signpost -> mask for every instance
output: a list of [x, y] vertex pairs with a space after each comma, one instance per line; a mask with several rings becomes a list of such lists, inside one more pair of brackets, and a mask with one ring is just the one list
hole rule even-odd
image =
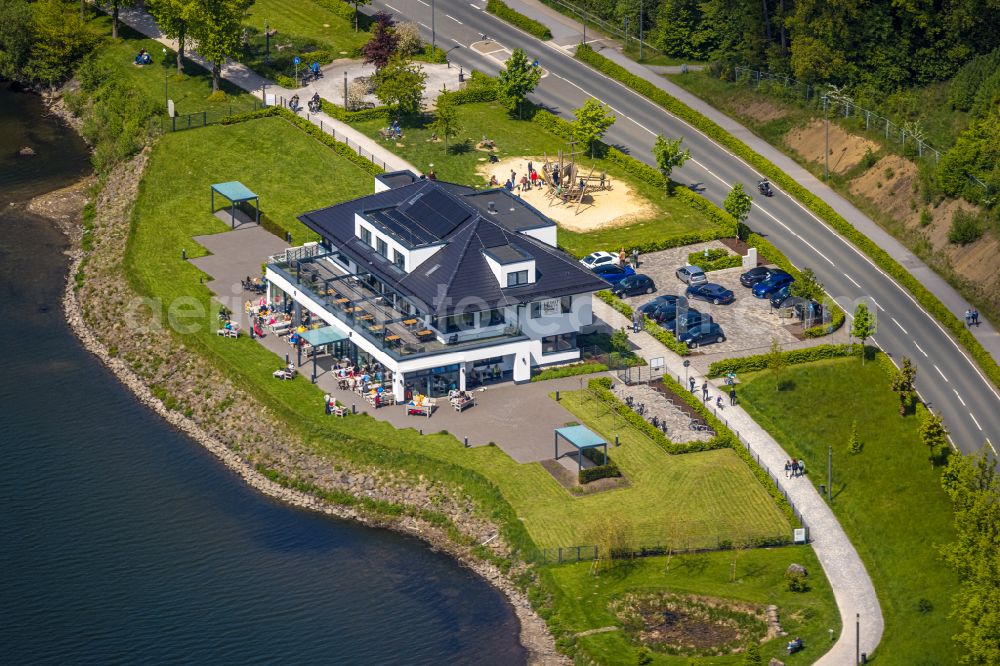
[[298, 87], [299, 83], [298, 74], [298, 67], [301, 61], [300, 56], [295, 56], [293, 60], [295, 67], [295, 74], [296, 86]]

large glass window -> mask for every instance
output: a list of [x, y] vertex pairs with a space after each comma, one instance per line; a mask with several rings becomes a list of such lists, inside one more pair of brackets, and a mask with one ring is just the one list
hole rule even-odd
[[360, 237], [363, 242], [367, 245], [372, 246], [372, 236], [371, 231], [366, 228], [362, 226], [360, 229]]
[[438, 330], [447, 333], [454, 333], [475, 328], [475, 312], [471, 312], [442, 318], [436, 317], [432, 319], [432, 325]]
[[393, 249], [393, 262], [398, 268], [403, 269], [405, 268], [405, 259], [404, 255], [397, 250]]
[[499, 325], [505, 323], [504, 311], [501, 309], [493, 309], [488, 311], [482, 311], [480, 314], [480, 326], [482, 327]]
[[376, 251], [384, 257], [388, 258], [388, 247], [386, 241], [380, 238], [376, 238]]
[[576, 338], [576, 332], [572, 332], [558, 335], [542, 337], [542, 354], [548, 354], [558, 353], [572, 350], [577, 347]]
[[522, 271], [514, 271], [507, 274], [507, 287], [511, 287], [528, 284], [528, 273], [527, 269]]
[[561, 313], [565, 314], [572, 312], [572, 296], [565, 296], [561, 298]]

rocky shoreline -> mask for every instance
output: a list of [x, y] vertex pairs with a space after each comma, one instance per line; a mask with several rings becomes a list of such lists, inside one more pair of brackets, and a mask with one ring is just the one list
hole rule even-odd
[[[167, 335], [135, 335], [114, 318], [115, 309], [137, 295], [129, 289], [121, 263], [129, 232], [129, 220], [149, 149], [108, 175], [97, 198], [92, 251], [85, 253], [80, 247], [80, 215], [93, 179], [34, 198], [28, 210], [52, 219], [73, 242], [62, 304], [68, 324], [86, 350], [95, 355], [139, 400], [188, 437], [202, 445], [254, 489], [289, 505], [418, 537], [437, 550], [447, 552], [507, 596], [520, 622], [520, 642], [527, 650], [529, 664], [569, 664], [569, 660], [559, 652], [544, 620], [535, 612], [525, 594], [511, 580], [525, 569], [514, 568], [505, 575], [498, 567], [473, 555], [470, 547], [455, 542], [444, 529], [413, 516], [389, 517], [331, 502], [277, 483], [258, 471], [258, 464], [319, 488], [445, 514], [470, 543], [485, 544], [500, 555], [508, 550], [495, 528], [457, 491], [382, 470], [351, 469], [310, 452], [307, 443], [290, 441], [281, 424], [247, 393], [233, 384], [218, 370]], [[49, 107], [62, 116], [69, 115], [61, 103]]]

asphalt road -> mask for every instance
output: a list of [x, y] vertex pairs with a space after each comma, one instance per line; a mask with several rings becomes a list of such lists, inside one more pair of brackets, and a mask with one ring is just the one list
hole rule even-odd
[[[909, 356], [918, 367], [917, 388], [924, 402], [943, 415], [955, 446], [967, 454], [988, 447], [995, 456], [1000, 437], [1000, 396], [954, 339], [904, 290], [859, 251], [785, 193], [777, 189], [773, 198], [756, 197], [748, 224], [764, 235], [799, 268], [811, 268], [837, 303], [849, 314], [862, 300], [873, 306], [879, 320], [874, 342], [896, 360]], [[449, 60], [456, 65], [496, 74], [508, 53], [485, 55], [470, 47], [487, 37], [507, 49], [522, 48], [530, 58], [537, 57], [546, 74], [531, 99], [567, 119], [590, 96], [607, 103], [619, 118], [605, 136], [605, 141], [653, 165], [650, 148], [657, 133], [669, 137], [683, 136], [693, 158], [672, 175], [720, 206], [734, 183], [742, 182], [748, 192], [755, 195], [758, 175], [750, 166], [690, 126], [629, 89], [573, 59], [569, 53], [550, 42], [542, 42], [483, 11], [485, 0], [472, 3], [459, 0], [435, 0], [435, 33], [438, 46], [449, 51]], [[375, 0], [373, 6], [420, 23], [425, 38], [430, 39], [431, 9], [429, 0]]]

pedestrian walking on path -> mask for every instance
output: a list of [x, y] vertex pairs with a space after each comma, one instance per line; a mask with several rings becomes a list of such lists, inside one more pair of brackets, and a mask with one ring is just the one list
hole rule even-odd
[[790, 460], [786, 460], [784, 467], [785, 477], [786, 479], [789, 478], [791, 474], [792, 464]]
[[689, 379], [689, 383], [690, 391], [695, 394], [696, 379], [695, 381], [694, 377], [690, 377]]
[[709, 391], [708, 384], [707, 380], [702, 383], [703, 402], [708, 402], [709, 396]]
[[731, 387], [729, 391], [730, 405], [735, 407], [737, 403], [737, 397], [735, 388]]
[[805, 474], [805, 465], [804, 460], [800, 459], [799, 459], [797, 463], [798, 475], [800, 475], [801, 476]]

